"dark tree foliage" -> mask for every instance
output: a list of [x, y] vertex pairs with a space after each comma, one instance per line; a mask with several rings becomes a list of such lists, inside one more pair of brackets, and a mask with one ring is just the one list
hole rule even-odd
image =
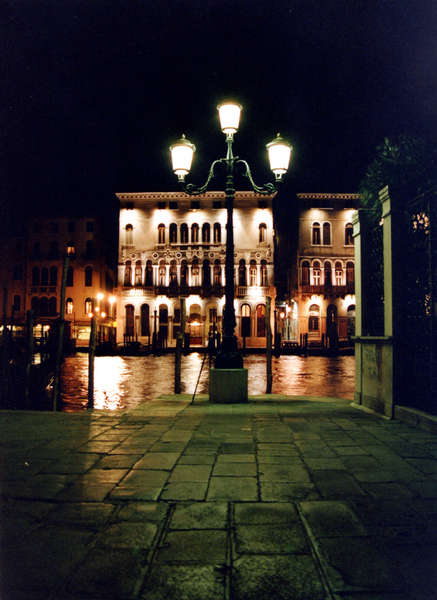
[[385, 138], [382, 144], [377, 147], [375, 157], [369, 166], [364, 177], [359, 185], [359, 191], [362, 197], [362, 207], [376, 209], [378, 216], [380, 212], [378, 193], [386, 184], [391, 188], [395, 188], [401, 192], [400, 196], [406, 200], [410, 199], [419, 193], [428, 189], [436, 182], [437, 174], [437, 147], [428, 140], [403, 134], [393, 138]]

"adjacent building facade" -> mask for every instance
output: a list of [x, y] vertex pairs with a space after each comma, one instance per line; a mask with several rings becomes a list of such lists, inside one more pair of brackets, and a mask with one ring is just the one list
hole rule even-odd
[[[120, 204], [118, 285], [117, 294], [117, 343], [135, 340], [148, 345], [155, 334], [160, 346], [174, 346], [181, 323], [181, 298], [185, 298], [186, 314], [186, 329], [191, 345], [205, 345], [212, 331], [221, 332], [224, 292], [226, 233], [226, 219], [225, 196], [223, 192], [209, 192], [193, 198], [181, 192], [117, 193]], [[273, 277], [274, 251], [274, 232], [272, 210], [272, 197], [244, 191], [236, 192], [234, 208], [236, 336], [249, 347], [266, 347], [266, 296], [276, 299]]]

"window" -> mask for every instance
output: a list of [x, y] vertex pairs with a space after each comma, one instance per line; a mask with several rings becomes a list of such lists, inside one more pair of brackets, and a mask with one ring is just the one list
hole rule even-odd
[[159, 201], [157, 204], [157, 208], [160, 209], [165, 209], [166, 207], [166, 202], [164, 201]]
[[48, 286], [49, 274], [48, 268], [45, 268], [45, 267], [41, 269], [41, 286]]
[[141, 286], [142, 284], [142, 269], [141, 260], [137, 260], [135, 264], [134, 279], [134, 285], [137, 286]]
[[212, 208], [214, 209], [218, 209], [222, 208], [222, 201], [218, 200], [216, 200], [212, 202]]
[[262, 261], [261, 259], [260, 277], [261, 277], [260, 285], [265, 287], [268, 286], [268, 280], [267, 265], [267, 261], [263, 259]]
[[20, 265], [15, 265], [13, 269], [13, 279], [16, 280], [22, 280], [22, 273], [23, 275], [22, 266]]
[[335, 264], [335, 285], [337, 286], [341, 286], [343, 282], [343, 268], [341, 262], [337, 261]]
[[202, 227], [202, 242], [205, 243], [210, 243], [210, 227], [209, 223], [204, 223]]
[[250, 262], [249, 269], [249, 285], [252, 286], [256, 286], [257, 284], [257, 272], [256, 261], [252, 259]]
[[346, 264], [346, 284], [349, 285], [353, 285], [354, 283], [354, 263], [350, 261], [349, 260]]
[[125, 244], [128, 245], [133, 245], [133, 228], [132, 224], [127, 224], [125, 228]]
[[326, 221], [323, 225], [323, 245], [331, 245], [331, 224], [327, 222]]
[[174, 210], [178, 209], [178, 202], [176, 201], [170, 201], [169, 204], [169, 208]]
[[50, 286], [56, 286], [57, 284], [57, 282], [58, 270], [56, 266], [52, 266], [50, 269]]
[[52, 233], [58, 233], [58, 228], [59, 230], [58, 223], [56, 222], [50, 222], [49, 225], [49, 232]]
[[220, 261], [221, 260], [217, 259], [214, 261], [213, 276], [213, 281], [214, 285], [222, 285], [221, 266]]
[[192, 200], [191, 203], [191, 209], [200, 209], [200, 201], [198, 200]]
[[319, 331], [320, 311], [320, 309], [318, 305], [314, 304], [309, 307], [309, 309], [308, 330], [310, 333]]
[[170, 263], [169, 278], [169, 283], [170, 287], [174, 288], [177, 287], [177, 282], [178, 284], [177, 277], [177, 265], [176, 260], [172, 259]]
[[331, 286], [332, 284], [332, 269], [331, 264], [329, 261], [325, 261], [324, 266], [324, 282], [325, 286]]
[[161, 224], [158, 225], [158, 243], [160, 244], [164, 244], [165, 242], [165, 225], [161, 223]]
[[93, 303], [91, 299], [92, 298], [86, 298], [84, 305], [84, 310], [86, 315], [90, 315], [93, 311]]
[[49, 253], [48, 255], [49, 259], [54, 259], [58, 258], [59, 254], [59, 249], [58, 242], [56, 241], [52, 241], [49, 245]]
[[313, 285], [320, 285], [321, 277], [321, 270], [320, 263], [316, 260], [313, 264]]
[[146, 264], [145, 277], [145, 286], [148, 287], [152, 287], [153, 285], [153, 269], [152, 262], [151, 260], [147, 260]]
[[188, 286], [188, 265], [186, 260], [182, 260], [181, 262], [180, 279], [181, 286], [185, 287]]
[[95, 248], [95, 244], [93, 240], [87, 240], [86, 243], [86, 258], [91, 259], [95, 258], [96, 253]]
[[92, 267], [89, 266], [85, 268], [85, 286], [87, 287], [91, 287], [92, 285], [93, 271]]
[[312, 244], [315, 245], [320, 245], [321, 241], [320, 240], [320, 223], [316, 222], [312, 224]]
[[195, 257], [192, 263], [191, 274], [192, 286], [199, 286], [200, 284], [200, 271], [198, 261]]
[[261, 208], [266, 208], [268, 207], [267, 200], [258, 200], [258, 207]]
[[158, 285], [161, 286], [165, 286], [166, 284], [166, 269], [165, 262], [161, 260], [159, 264], [158, 273]]
[[70, 287], [74, 285], [74, 272], [73, 267], [69, 266], [67, 272], [66, 284], [69, 288]]
[[221, 243], [221, 226], [219, 223], [215, 223], [213, 227], [213, 239], [214, 243]]
[[126, 336], [133, 337], [134, 335], [134, 306], [130, 304], [128, 304], [125, 308], [125, 318], [126, 316], [125, 325], [125, 332]]
[[180, 232], [181, 244], [187, 244], [188, 242], [188, 228], [187, 224], [183, 223], [180, 228]]
[[256, 333], [257, 337], [266, 337], [266, 310], [265, 305], [261, 304], [256, 307]]
[[177, 224], [175, 223], [171, 223], [169, 229], [169, 240], [171, 244], [176, 244], [177, 242]]
[[72, 298], [68, 298], [67, 297], [65, 311], [66, 309], [66, 314], [70, 315], [73, 314], [73, 302]]
[[241, 307], [241, 334], [242, 338], [251, 336], [251, 310], [249, 304], [243, 304]]
[[310, 283], [310, 263], [307, 261], [303, 261], [301, 265], [301, 284], [304, 285], [309, 285]]
[[355, 311], [356, 307], [352, 303], [347, 309], [347, 333], [348, 337], [355, 335]]
[[34, 313], [35, 315], [39, 315], [39, 298], [34, 296], [31, 300], [31, 309]]
[[73, 221], [69, 221], [67, 224], [67, 230], [70, 234], [71, 233], [75, 231], [75, 222]]
[[247, 284], [246, 271], [246, 266], [245, 261], [246, 260], [242, 259], [239, 261], [238, 274], [238, 285], [241, 286], [246, 286]]
[[210, 287], [211, 283], [211, 273], [210, 264], [209, 260], [205, 259], [203, 262], [202, 269], [202, 276], [203, 286], [206, 287]]
[[32, 270], [32, 285], [34, 286], [38, 286], [40, 282], [40, 270], [38, 267], [34, 267]]
[[345, 245], [353, 245], [353, 227], [351, 223], [347, 223], [345, 226]]
[[149, 305], [147, 304], [142, 304], [141, 307], [141, 335], [144, 336], [149, 336], [150, 334], [149, 309]]
[[14, 295], [13, 305], [12, 306], [12, 310], [16, 312], [19, 312], [21, 307], [21, 299], [20, 295]]
[[129, 260], [125, 262], [124, 277], [124, 286], [130, 286], [132, 282], [132, 270], [131, 261]]
[[49, 307], [48, 298], [46, 297], [42, 297], [39, 301], [39, 314], [42, 316], [48, 316], [49, 312]]
[[193, 223], [191, 227], [191, 242], [194, 243], [198, 243], [199, 241], [199, 226], [197, 223]]
[[41, 249], [40, 242], [35, 242], [33, 245], [33, 249], [32, 254], [34, 258], [40, 258], [41, 256]]
[[267, 242], [266, 241], [266, 233], [267, 229], [266, 224], [262, 223], [259, 226], [259, 243]]

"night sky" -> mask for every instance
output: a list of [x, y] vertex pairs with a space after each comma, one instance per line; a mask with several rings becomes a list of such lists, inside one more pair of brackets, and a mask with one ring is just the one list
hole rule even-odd
[[[437, 139], [437, 5], [436, 1], [282, 0], [172, 0], [153, 2], [146, 0], [10, 0], [2, 10], [2, 127], [6, 144], [1, 196], [13, 207], [24, 206], [37, 211], [52, 206], [86, 212], [105, 210], [115, 191], [169, 191], [179, 189], [170, 168], [168, 147], [183, 132], [198, 146], [191, 181], [202, 184], [211, 161], [225, 154], [224, 137], [218, 126], [216, 103], [228, 96], [240, 101], [244, 108], [241, 127], [235, 142], [235, 153], [249, 162], [258, 185], [272, 178], [267, 166], [264, 145], [279, 132], [295, 146], [293, 161], [282, 195], [291, 197], [291, 190], [322, 192], [355, 192], [377, 145], [386, 137], [406, 133]], [[210, 188], [222, 189], [220, 180]]]

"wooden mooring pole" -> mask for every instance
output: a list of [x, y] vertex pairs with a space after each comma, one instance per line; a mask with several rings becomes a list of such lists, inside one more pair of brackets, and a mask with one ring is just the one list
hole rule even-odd
[[267, 378], [266, 393], [270, 394], [272, 390], [272, 343], [271, 320], [270, 322], [271, 314], [271, 298], [266, 296], [266, 348]]
[[88, 373], [88, 399], [87, 408], [91, 410], [94, 406], [94, 363], [96, 343], [96, 336], [97, 328], [96, 317], [94, 314], [91, 319], [91, 326], [89, 344], [89, 350]]

